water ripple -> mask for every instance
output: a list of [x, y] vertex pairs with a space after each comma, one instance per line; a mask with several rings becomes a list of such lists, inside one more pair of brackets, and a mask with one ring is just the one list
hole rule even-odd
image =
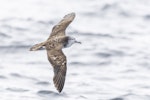
[[18, 93], [23, 92], [28, 92], [30, 90], [19, 88], [6, 88], [6, 90], [14, 92], [20, 92]]
[[109, 99], [112, 100], [125, 100], [123, 98], [119, 97], [117, 98]]
[[41, 90], [37, 92], [38, 95], [43, 96], [48, 96], [61, 97], [66, 97], [67, 95], [63, 92], [64, 93], [59, 93], [47, 90]]
[[2, 75], [0, 75], [0, 79], [6, 79], [8, 78]]
[[22, 78], [33, 80], [36, 81], [38, 81], [38, 79], [33, 77], [26, 76], [16, 73], [10, 73], [10, 76], [19, 78], [23, 79]]
[[39, 85], [50, 85], [50, 83], [46, 81], [40, 81], [35, 84]]
[[108, 33], [90, 33], [86, 32], [86, 33], [75, 30], [75, 31], [69, 33], [71, 34], [75, 34], [76, 36], [76, 33], [80, 33], [80, 36], [85, 36], [96, 37], [100, 37], [98, 38], [102, 37], [109, 38], [114, 38], [114, 36]]
[[113, 55], [111, 53], [99, 52], [97, 53], [95, 53], [95, 55], [103, 58], [109, 58]]
[[0, 37], [5, 38], [11, 38], [11, 36], [7, 35], [5, 34], [7, 33], [0, 32]]

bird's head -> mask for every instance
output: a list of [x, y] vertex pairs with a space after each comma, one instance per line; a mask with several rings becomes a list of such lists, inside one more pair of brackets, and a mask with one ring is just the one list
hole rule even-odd
[[65, 47], [69, 47], [75, 43], [77, 43], [81, 44], [82, 43], [78, 41], [73, 37], [68, 36], [68, 40], [65, 46]]

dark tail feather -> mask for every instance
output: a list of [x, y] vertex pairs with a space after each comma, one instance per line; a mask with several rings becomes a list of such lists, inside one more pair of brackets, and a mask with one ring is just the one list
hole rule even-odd
[[30, 48], [30, 52], [31, 51], [41, 50], [45, 44], [45, 42], [41, 42], [43, 43], [36, 44]]

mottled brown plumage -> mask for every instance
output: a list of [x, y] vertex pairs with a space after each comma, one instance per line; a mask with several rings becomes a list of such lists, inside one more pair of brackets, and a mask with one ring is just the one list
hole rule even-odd
[[64, 86], [66, 74], [67, 68], [67, 64], [66, 66], [67, 61], [66, 57], [62, 51], [62, 48], [67, 47], [71, 45], [76, 42], [76, 43], [80, 43], [76, 41], [75, 40], [75, 39], [65, 35], [65, 31], [68, 26], [73, 20], [75, 17], [75, 13], [71, 13], [65, 16], [64, 17], [58, 24], [54, 26], [50, 35], [48, 39], [44, 42], [37, 44], [30, 48], [31, 51], [35, 51], [40, 49], [44, 46], [47, 51], [47, 54], [49, 62], [50, 62], [53, 67], [54, 71], [54, 75], [53, 80], [55, 86], [58, 91], [61, 92]]

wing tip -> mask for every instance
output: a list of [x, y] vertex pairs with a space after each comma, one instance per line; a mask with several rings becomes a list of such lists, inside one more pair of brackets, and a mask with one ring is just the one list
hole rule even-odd
[[62, 77], [60, 77], [60, 74], [56, 74], [58, 75], [54, 76], [53, 80], [55, 87], [60, 94], [61, 92], [62, 91], [64, 87], [65, 79], [62, 79]]
[[75, 12], [73, 12], [69, 14], [72, 16], [75, 16]]
[[62, 89], [59, 90], [58, 88], [57, 90], [60, 94], [62, 91]]
[[68, 19], [73, 20], [74, 19], [76, 14], [73, 12], [71, 13], [70, 13], [64, 16], [65, 19]]
[[62, 87], [60, 87], [55, 84], [55, 86], [58, 92], [61, 93], [63, 89], [63, 85]]

